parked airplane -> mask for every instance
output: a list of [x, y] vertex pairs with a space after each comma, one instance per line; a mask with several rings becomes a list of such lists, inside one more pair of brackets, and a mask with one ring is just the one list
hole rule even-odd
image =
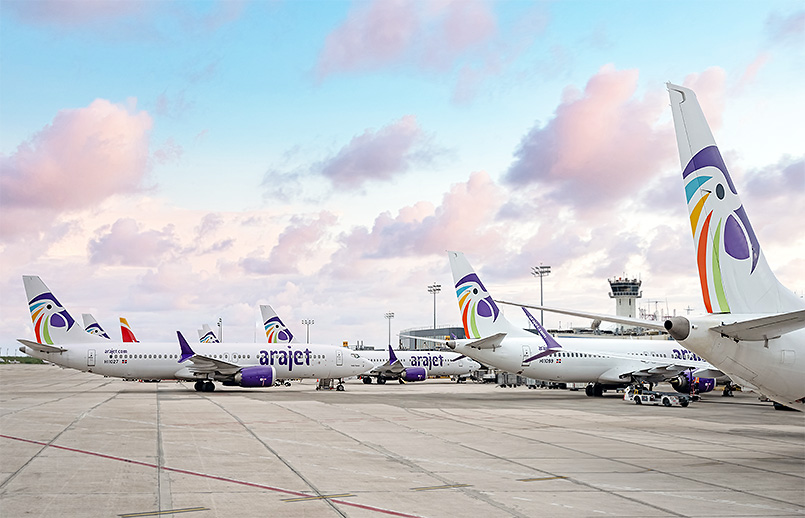
[[388, 380], [397, 379], [400, 383], [425, 380], [430, 376], [454, 376], [459, 380], [480, 369], [481, 365], [467, 356], [451, 351], [432, 351], [402, 350], [394, 351], [390, 345], [387, 351], [371, 350], [364, 350], [358, 351], [361, 356], [372, 362], [376, 366], [370, 372], [361, 376], [364, 383], [369, 384], [374, 377], [378, 384], [383, 384]]
[[125, 318], [120, 317], [119, 321], [120, 321], [121, 334], [123, 342], [132, 342], [134, 343], [139, 342], [136, 338], [130, 326]]
[[90, 334], [100, 336], [108, 340], [112, 340], [109, 336], [96, 320], [93, 315], [89, 314], [82, 314], [82, 317], [84, 324], [85, 331]]
[[198, 330], [199, 340], [200, 343], [220, 343], [220, 342], [215, 334], [211, 329], [209, 325], [203, 323], [202, 329]]
[[373, 365], [352, 351], [328, 345], [305, 344], [297, 346], [286, 344], [274, 347], [249, 343], [199, 344], [192, 350], [178, 331], [179, 348], [173, 343], [140, 343], [133, 350], [125, 343], [114, 343], [99, 336], [86, 333], [37, 276], [22, 276], [31, 313], [36, 341], [19, 339], [23, 353], [66, 367], [107, 376], [129, 379], [180, 380], [195, 381], [196, 391], [211, 391], [215, 389], [214, 380], [226, 385], [249, 387], [269, 387], [278, 378], [344, 378], [361, 374], [371, 369]]
[[260, 305], [261, 314], [268, 343], [289, 343], [293, 341], [294, 336], [280, 318], [271, 305]]
[[[374, 369], [370, 372], [361, 376], [364, 383], [370, 384], [375, 377], [378, 384], [383, 384], [388, 380], [398, 379], [401, 383], [408, 381], [421, 381], [426, 379], [430, 376], [451, 376], [464, 377], [481, 368], [480, 364], [463, 355], [448, 351], [394, 351], [390, 345], [388, 351], [362, 350], [357, 353], [372, 362]], [[293, 340], [293, 335], [270, 305], [260, 305], [261, 311], [267, 338], [270, 343], [287, 343]]]
[[564, 382], [589, 383], [586, 391], [588, 396], [600, 396], [605, 390], [626, 386], [635, 381], [655, 382], [674, 379], [679, 391], [686, 392], [691, 389], [679, 376], [687, 377], [685, 372], [691, 370], [699, 377], [699, 392], [711, 391], [715, 385], [714, 377], [721, 374], [700, 357], [672, 342], [650, 340], [554, 338], [526, 311], [538, 331], [537, 335], [513, 325], [504, 316], [462, 253], [448, 252], [458, 300], [467, 339], [447, 341], [448, 346], [484, 364], [539, 380]]
[[780, 283], [770, 268], [694, 92], [688, 88], [668, 83], [668, 87], [692, 231], [703, 300], [708, 314], [696, 317], [673, 317], [661, 323], [546, 307], [542, 309], [573, 315], [650, 328], [662, 326], [680, 344], [708, 359], [737, 383], [754, 389], [775, 402], [775, 408], [792, 407], [801, 410], [805, 407], [805, 303]]

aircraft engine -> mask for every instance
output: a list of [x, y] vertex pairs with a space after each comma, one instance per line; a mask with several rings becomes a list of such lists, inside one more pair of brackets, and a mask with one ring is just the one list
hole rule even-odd
[[234, 377], [234, 381], [239, 385], [243, 387], [271, 387], [276, 377], [274, 366], [253, 366], [241, 369]]
[[409, 382], [414, 381], [422, 381], [427, 379], [427, 372], [426, 368], [422, 367], [408, 367], [402, 374], [402, 379]]
[[702, 378], [693, 376], [692, 371], [685, 371], [685, 372], [670, 380], [670, 384], [677, 392], [686, 394], [695, 393], [705, 393], [714, 390], [717, 381], [713, 378]]

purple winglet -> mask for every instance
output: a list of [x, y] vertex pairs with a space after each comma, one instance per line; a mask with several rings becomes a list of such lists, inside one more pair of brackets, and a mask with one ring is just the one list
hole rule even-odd
[[391, 345], [389, 345], [389, 363], [391, 364], [395, 363], [398, 360], [393, 350]]
[[181, 355], [178, 363], [181, 363], [194, 356], [195, 352], [191, 349], [188, 343], [179, 330], [177, 334], [181, 350]]
[[553, 338], [527, 309], [523, 306], [523, 310], [528, 318], [534, 326], [538, 333], [545, 343], [548, 349], [548, 350], [555, 349], [561, 349], [561, 345]]

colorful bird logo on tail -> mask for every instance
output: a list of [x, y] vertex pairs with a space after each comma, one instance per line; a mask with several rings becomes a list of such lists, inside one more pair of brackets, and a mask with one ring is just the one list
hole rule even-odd
[[717, 146], [708, 146], [694, 155], [685, 168], [682, 175], [685, 183], [685, 190], [690, 216], [691, 227], [696, 245], [697, 263], [704, 302], [708, 313], [730, 313], [729, 292], [725, 282], [725, 274], [729, 273], [729, 278], [741, 278], [738, 274], [742, 269], [747, 276], [753, 274], [760, 258], [760, 246]]
[[55, 331], [59, 331], [65, 333], [71, 329], [75, 323], [74, 319], [70, 315], [58, 301], [52, 293], [47, 292], [34, 297], [29, 303], [29, 307], [31, 314], [37, 341], [40, 343], [54, 345], [53, 335]]
[[265, 331], [268, 343], [290, 343], [293, 338], [292, 334], [283, 323], [278, 316], [273, 316], [264, 322]]
[[456, 283], [456, 292], [465, 332], [468, 338], [481, 338], [492, 333], [489, 329], [497, 320], [500, 313], [499, 309], [476, 274], [472, 273], [465, 276]]

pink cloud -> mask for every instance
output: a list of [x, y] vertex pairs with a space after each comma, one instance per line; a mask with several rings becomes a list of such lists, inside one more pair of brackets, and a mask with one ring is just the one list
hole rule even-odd
[[[11, 236], [47, 225], [58, 212], [93, 206], [110, 195], [134, 192], [140, 189], [141, 183], [148, 170], [149, 141], [152, 119], [146, 112], [134, 110], [99, 98], [85, 108], [61, 110], [51, 123], [21, 145], [10, 156], [0, 155], [0, 201], [7, 213], [0, 227], [0, 235]], [[30, 211], [36, 211], [36, 217], [29, 219]]]
[[367, 130], [362, 134], [355, 137], [333, 157], [320, 164], [321, 173], [332, 181], [335, 186], [341, 188], [355, 188], [370, 180], [387, 180], [398, 174], [406, 171], [413, 160], [417, 159], [417, 145], [423, 141], [424, 135], [417, 123], [415, 117], [409, 115], [376, 131]]
[[745, 87], [753, 83], [754, 83], [756, 77], [762, 67], [766, 65], [770, 58], [770, 53], [766, 52], [761, 52], [746, 68], [735, 86], [735, 91], [740, 91]]
[[361, 3], [351, 10], [346, 21], [327, 36], [324, 47], [321, 52], [317, 66], [318, 76], [323, 77], [340, 71], [351, 71], [376, 67], [400, 58], [411, 43], [420, 22], [414, 3], [400, 0], [385, 0], [368, 3]]
[[325, 271], [337, 278], [359, 278], [369, 267], [366, 263], [379, 259], [384, 260], [409, 256], [425, 256], [442, 253], [449, 248], [471, 251], [492, 249], [501, 245], [506, 240], [506, 235], [495, 222], [495, 215], [506, 198], [505, 194], [484, 171], [471, 174], [467, 182], [455, 184], [444, 196], [441, 205], [435, 208], [428, 203], [420, 202], [400, 210], [396, 218], [387, 211], [377, 216], [371, 229], [366, 227], [358, 227], [340, 236], [341, 248], [333, 257]]
[[97, 238], [89, 241], [88, 247], [90, 256], [90, 263], [95, 264], [134, 266], [155, 266], [172, 252], [179, 251], [178, 237], [174, 234], [174, 229], [172, 225], [168, 225], [162, 230], [149, 230], [141, 231], [136, 221], [128, 218], [118, 220], [110, 227], [105, 227], [99, 230]]
[[497, 20], [485, 2], [474, 0], [449, 1], [436, 4], [425, 4], [409, 1], [387, 0], [376, 0], [369, 3], [361, 3], [351, 10], [344, 22], [327, 36], [316, 67], [318, 77], [322, 78], [335, 73], [375, 69], [407, 61], [430, 67], [448, 67], [452, 61], [490, 40], [497, 32]]
[[298, 216], [293, 218], [290, 225], [280, 234], [277, 244], [273, 247], [268, 258], [253, 256], [245, 258], [240, 261], [240, 266], [248, 273], [264, 275], [296, 273], [299, 271], [299, 263], [305, 260], [326, 234], [327, 230], [335, 224], [337, 220], [336, 215], [323, 210], [313, 221]]
[[524, 137], [515, 153], [515, 160], [504, 178], [510, 185], [523, 186], [534, 184], [552, 191], [554, 196], [569, 200], [580, 208], [604, 204], [610, 205], [625, 197], [632, 196], [659, 168], [674, 157], [674, 140], [670, 126], [658, 126], [658, 120], [667, 108], [667, 99], [664, 91], [650, 92], [641, 99], [635, 98], [638, 75], [636, 70], [620, 71], [608, 64], [589, 80], [583, 92], [567, 87], [553, 118], [544, 126], [536, 126]]
[[142, 14], [145, 9], [149, 8], [148, 3], [135, 0], [117, 0], [112, 2], [105, 0], [37, 0], [35, 1], [18, 1], [4, 3], [4, 7], [12, 11], [22, 20], [30, 24], [53, 25], [76, 27], [91, 24], [101, 23]]
[[699, 74], [691, 74], [685, 77], [683, 85], [694, 90], [709, 124], [712, 130], [717, 130], [721, 127], [724, 108], [725, 89], [726, 81], [726, 74], [725, 70], [719, 67], [711, 67]]

